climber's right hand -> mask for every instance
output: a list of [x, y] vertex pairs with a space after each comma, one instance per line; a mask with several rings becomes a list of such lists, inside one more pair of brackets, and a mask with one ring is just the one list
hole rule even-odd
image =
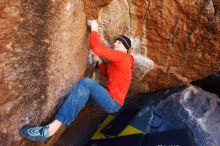
[[98, 24], [97, 20], [88, 20], [88, 22], [87, 22], [89, 27], [91, 28], [91, 31], [98, 31]]

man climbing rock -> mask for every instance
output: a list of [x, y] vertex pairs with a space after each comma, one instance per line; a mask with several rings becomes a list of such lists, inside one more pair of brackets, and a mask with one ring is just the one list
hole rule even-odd
[[98, 64], [100, 71], [106, 76], [107, 80], [106, 89], [94, 80], [89, 78], [82, 78], [75, 86], [72, 90], [70, 94], [60, 108], [55, 116], [55, 120], [49, 124], [42, 126], [38, 126], [26, 125], [20, 129], [20, 134], [26, 139], [33, 141], [39, 141], [44, 143], [48, 141], [51, 136], [53, 136], [62, 124], [69, 126], [74, 120], [90, 98], [93, 100], [96, 105], [105, 111], [109, 113], [113, 113], [118, 111], [124, 103], [131, 81], [132, 75], [132, 68], [134, 64], [134, 60], [132, 56], [128, 53], [131, 46], [131, 42], [129, 38], [123, 35], [116, 38], [114, 45], [114, 49], [106, 48], [102, 43], [99, 38], [98, 29], [98, 24], [96, 20], [90, 21], [91, 33], [90, 39], [91, 47], [94, 53], [98, 56], [106, 59], [110, 62], [107, 67], [99, 58], [98, 60]]

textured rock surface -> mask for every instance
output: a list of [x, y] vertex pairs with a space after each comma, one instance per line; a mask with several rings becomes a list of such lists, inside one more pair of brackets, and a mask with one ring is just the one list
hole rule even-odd
[[143, 81], [150, 82], [149, 87], [151, 89], [157, 89], [163, 87], [180, 85], [193, 80], [204, 77], [205, 75], [219, 70], [220, 66], [220, 58], [219, 35], [220, 25], [219, 27], [220, 15], [219, 8], [220, 4], [219, 1], [167, 1], [162, 3], [151, 2], [150, 9], [147, 15], [148, 18], [147, 23], [148, 44], [147, 45], [148, 55], [158, 66], [157, 68], [146, 75]]
[[[155, 113], [160, 116], [164, 120], [162, 126], [156, 130], [159, 131], [164, 131], [162, 130], [167, 129], [174, 128], [178, 124], [174, 121], [180, 121], [186, 124], [192, 131], [195, 139], [196, 145], [201, 146], [220, 146], [219, 134], [220, 130], [219, 124], [220, 120], [219, 114], [220, 116], [220, 101], [218, 96], [202, 90], [202, 89], [192, 86], [190, 86], [181, 92], [178, 92], [170, 96], [166, 99], [162, 101], [157, 105], [155, 109]], [[177, 112], [171, 112], [175, 110]]]
[[88, 36], [86, 24], [86, 16], [84, 12], [84, 6], [82, 2], [77, 1], [1, 1], [0, 6], [0, 14], [1, 18], [0, 23], [1, 30], [0, 35], [1, 61], [0, 76], [1, 74], [0, 95], [1, 99], [0, 104], [0, 145], [9, 146], [13, 144], [20, 145], [30, 145], [32, 144], [22, 141], [18, 133], [18, 129], [23, 125], [28, 123], [39, 124], [43, 122], [47, 122], [46, 117], [49, 119], [54, 112], [58, 103], [70, 89], [72, 84], [78, 80], [83, 74], [86, 67], [87, 60]]
[[78, 0], [41, 0], [37, 1], [31, 0], [26, 1], [22, 0], [0, 0], [0, 76], [1, 80], [0, 85], [0, 144], [5, 146], [14, 144], [19, 145], [36, 145], [36, 143], [29, 143], [22, 140], [18, 133], [18, 129], [23, 125], [27, 123], [40, 124], [49, 121], [56, 110], [58, 105], [63, 98], [70, 90], [73, 84], [83, 75], [87, 63], [88, 31], [86, 24], [86, 18], [93, 19], [99, 19], [100, 28], [100, 35], [104, 42], [110, 47], [117, 35], [122, 34], [126, 34], [132, 38], [133, 42], [133, 48], [132, 53], [135, 57], [137, 66], [134, 70], [134, 79], [132, 82], [131, 93], [146, 91], [150, 91], [167, 87], [173, 87], [188, 83], [193, 80], [200, 79], [210, 74], [220, 70], [220, 2], [217, 0], [202, 0], [184, 1], [178, 0], [170, 1], [166, 0], [160, 1], [118, 0], [98, 0], [92, 1], [86, 0], [82, 1]]

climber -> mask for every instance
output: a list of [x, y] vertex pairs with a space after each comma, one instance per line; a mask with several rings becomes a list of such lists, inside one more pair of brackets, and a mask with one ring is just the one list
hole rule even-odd
[[[132, 76], [132, 69], [134, 62], [133, 57], [129, 54], [129, 50], [131, 46], [131, 42], [129, 38], [123, 35], [116, 38], [114, 45], [114, 49], [106, 48], [101, 42], [99, 38], [98, 29], [98, 24], [96, 20], [91, 20], [89, 24], [90, 30], [91, 28], [90, 44], [93, 52], [97, 55], [96, 60], [97, 58], [99, 68], [103, 74], [107, 77], [107, 83], [105, 88], [99, 84], [94, 80], [90, 78], [82, 78], [75, 86], [72, 90], [70, 94], [65, 101], [61, 106], [55, 116], [55, 120], [48, 125], [38, 126], [27, 125], [22, 127], [19, 132], [24, 138], [33, 141], [39, 141], [45, 144], [50, 138], [59, 128], [63, 124], [69, 126], [75, 119], [78, 114], [86, 104], [89, 98], [99, 107], [103, 110], [109, 113], [114, 113], [118, 111], [124, 103], [124, 101], [130, 85]], [[108, 66], [105, 65], [100, 58], [98, 60], [98, 56], [107, 59], [109, 62]]]

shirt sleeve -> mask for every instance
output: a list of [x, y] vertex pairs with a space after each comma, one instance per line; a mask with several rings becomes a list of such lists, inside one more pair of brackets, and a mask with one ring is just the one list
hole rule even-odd
[[98, 64], [98, 66], [104, 76], [107, 77], [107, 69], [106, 65], [102, 62], [103, 63]]
[[98, 32], [94, 31], [92, 31], [91, 34], [90, 38], [90, 42], [91, 48], [95, 54], [103, 58], [105, 58], [109, 60], [109, 61], [116, 62], [121, 61], [123, 57], [123, 53], [120, 52], [116, 50], [113, 50], [109, 48], [104, 46], [100, 40]]

